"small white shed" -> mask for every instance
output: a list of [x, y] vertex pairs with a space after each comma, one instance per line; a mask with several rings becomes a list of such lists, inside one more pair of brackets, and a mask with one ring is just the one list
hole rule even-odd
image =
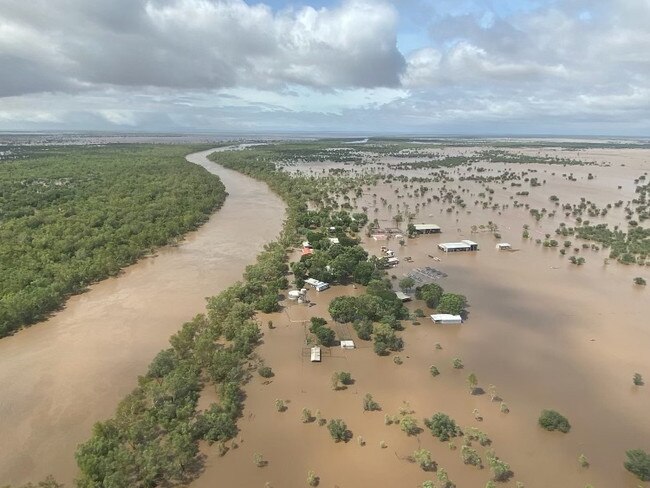
[[321, 362], [321, 348], [316, 346], [315, 346], [311, 348], [311, 362]]
[[340, 347], [343, 349], [354, 349], [355, 347], [354, 341], [350, 340], [341, 340], [340, 343]]

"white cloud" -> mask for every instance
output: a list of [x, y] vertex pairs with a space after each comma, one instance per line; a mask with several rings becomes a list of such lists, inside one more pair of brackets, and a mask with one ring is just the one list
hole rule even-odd
[[[510, 10], [497, 12], [477, 0], [422, 2], [418, 0], [335, 0], [327, 7], [291, 7], [275, 9], [261, 3], [238, 0], [114, 0], [106, 3], [75, 0], [0, 0], [0, 129], [43, 127], [90, 128], [128, 127], [157, 130], [288, 128], [317, 129], [476, 131], [499, 129], [524, 132], [609, 130], [645, 133], [650, 124], [650, 0], [579, 0], [530, 2], [524, 10], [514, 1], [505, 2]], [[409, 49], [405, 56], [397, 49], [398, 41]]]

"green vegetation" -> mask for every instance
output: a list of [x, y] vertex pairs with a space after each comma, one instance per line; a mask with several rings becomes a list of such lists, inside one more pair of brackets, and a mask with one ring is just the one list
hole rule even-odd
[[[58, 482], [51, 476], [47, 476], [44, 480], [39, 482], [36, 484], [32, 483], [28, 483], [15, 488], [64, 488], [64, 484]], [[2, 488], [12, 488], [8, 485]]]
[[469, 446], [463, 445], [461, 448], [461, 458], [465, 464], [472, 465], [472, 466], [481, 467], [483, 466], [481, 457], [476, 450]]
[[633, 280], [634, 284], [637, 285], [642, 286], [646, 286], [647, 282], [646, 281], [643, 277], [635, 277]]
[[331, 436], [334, 440], [336, 442], [344, 441], [345, 443], [349, 438], [349, 432], [347, 426], [343, 420], [339, 419], [333, 419], [329, 421], [327, 427], [329, 432]]
[[435, 310], [440, 313], [446, 313], [456, 315], [461, 315], [465, 310], [467, 303], [466, 298], [462, 295], [451, 293], [444, 293], [440, 298], [440, 300]]
[[163, 145], [114, 145], [105, 147], [53, 147], [32, 151], [27, 159], [2, 163], [0, 167], [0, 338], [22, 327], [41, 320], [61, 306], [70, 295], [84, 291], [89, 284], [115, 275], [123, 268], [159, 247], [198, 227], [226, 198], [225, 188], [218, 178], [199, 166], [186, 162], [183, 156], [199, 147]]
[[634, 449], [626, 451], [627, 460], [624, 463], [625, 469], [636, 475], [641, 481], [650, 481], [650, 454], [640, 449]]
[[[278, 169], [264, 157], [252, 158], [247, 151], [218, 154], [219, 163], [264, 181], [287, 202], [287, 218], [279, 241], [267, 245], [254, 264], [247, 267], [242, 280], [209, 300], [207, 316], [200, 315], [186, 324], [170, 340], [171, 348], [160, 353], [152, 363], [148, 374], [140, 378], [138, 387], [120, 403], [114, 418], [95, 425], [91, 439], [79, 447], [76, 456], [80, 470], [79, 487], [86, 488], [101, 486], [125, 486], [140, 488], [184, 482], [195, 476], [202, 469], [197, 442], [202, 439], [222, 445], [237, 434], [236, 422], [241, 413], [243, 397], [240, 386], [250, 378], [250, 356], [262, 336], [254, 316], [256, 311], [271, 312], [280, 309], [277, 302], [280, 291], [288, 288], [287, 250], [301, 241], [308, 230], [319, 232], [335, 226], [342, 234], [353, 233], [359, 222], [334, 213], [318, 222], [310, 220], [316, 212], [307, 211], [307, 195], [313, 196], [320, 203], [328, 199], [329, 188], [327, 179], [293, 178]], [[220, 402], [201, 412], [196, 410], [200, 389], [213, 387], [218, 390]], [[334, 421], [332, 430], [338, 439], [342, 422]], [[325, 425], [325, 420], [317, 413], [318, 425]], [[303, 226], [309, 220], [309, 228]]]
[[488, 450], [485, 454], [488, 465], [490, 468], [493, 476], [493, 480], [498, 481], [507, 481], [513, 474], [510, 468], [509, 464], [503, 461], [492, 451]]
[[454, 420], [444, 413], [438, 412], [429, 419], [425, 419], [424, 423], [430, 430], [433, 436], [438, 438], [441, 441], [447, 441], [451, 438], [461, 435], [461, 430], [456, 424]]
[[423, 448], [421, 448], [416, 450], [413, 454], [413, 459], [419, 466], [419, 467], [425, 471], [431, 471], [435, 470], [435, 462], [432, 460], [430, 451]]
[[381, 410], [381, 408], [379, 404], [373, 399], [372, 395], [368, 393], [364, 396], [363, 403], [363, 410], [366, 411], [377, 411]]
[[324, 346], [328, 347], [334, 345], [335, 341], [335, 332], [331, 329], [326, 326], [327, 322], [326, 320], [318, 317], [311, 317], [311, 324], [309, 330], [317, 337], [318, 343]]
[[444, 292], [443, 288], [435, 283], [426, 284], [416, 288], [416, 299], [425, 301], [427, 307], [434, 309], [437, 307], [440, 300]]
[[258, 369], [258, 373], [261, 377], [266, 378], [270, 378], [274, 376], [274, 374], [271, 367], [265, 366], [260, 366]]
[[539, 425], [543, 428], [549, 431], [553, 431], [557, 430], [564, 433], [568, 433], [571, 427], [569, 422], [566, 418], [556, 411], [552, 410], [543, 410], [538, 420]]
[[418, 434], [421, 430], [417, 424], [416, 419], [410, 415], [406, 414], [401, 417], [398, 422], [401, 430], [409, 436], [413, 436]]
[[487, 434], [486, 434], [477, 428], [473, 427], [470, 427], [464, 430], [465, 438], [469, 441], [478, 441], [481, 446], [486, 446], [492, 443], [491, 441]]
[[451, 293], [445, 293], [442, 287], [434, 283], [426, 284], [416, 288], [416, 299], [425, 301], [427, 307], [434, 309], [439, 313], [447, 313], [457, 315], [464, 313], [467, 303], [466, 298], [462, 295]]
[[312, 487], [315, 487], [319, 485], [319, 478], [315, 473], [314, 471], [308, 471], [307, 480], [307, 484]]
[[634, 226], [629, 228], [627, 234], [617, 228], [613, 230], [609, 228], [607, 224], [598, 224], [596, 225], [583, 225], [575, 228], [575, 233], [576, 237], [601, 243], [605, 247], [610, 247], [610, 258], [614, 258], [624, 264], [631, 264], [636, 263], [643, 264], [650, 254], [650, 228], [644, 228], [640, 226]]
[[437, 367], [432, 365], [429, 370], [431, 375], [434, 377], [438, 376], [440, 373]]
[[633, 384], [636, 386], [642, 386], [644, 385], [644, 381], [642, 375], [639, 373], [634, 373], [633, 378]]

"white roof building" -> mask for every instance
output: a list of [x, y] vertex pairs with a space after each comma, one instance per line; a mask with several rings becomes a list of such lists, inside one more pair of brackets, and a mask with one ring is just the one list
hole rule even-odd
[[445, 252], [471, 251], [478, 251], [478, 243], [470, 240], [463, 240], [459, 242], [455, 242], [443, 243], [438, 244], [438, 248]]
[[431, 318], [434, 323], [447, 324], [462, 324], [462, 318], [460, 315], [442, 314], [431, 314]]
[[329, 284], [312, 278], [305, 279], [305, 283], [310, 285], [314, 287], [318, 292], [325, 290], [329, 288]]
[[335, 237], [330, 237], [329, 240], [332, 244], [338, 244], [340, 243], [339, 238]]
[[441, 229], [439, 225], [433, 224], [414, 224], [415, 230], [416, 232], [421, 233], [440, 233]]
[[343, 349], [354, 349], [355, 347], [354, 341], [350, 340], [341, 340], [340, 343], [340, 347]]
[[312, 347], [310, 352], [311, 362], [320, 362], [321, 360], [321, 351], [320, 347]]
[[498, 243], [495, 247], [499, 250], [509, 250], [513, 247], [508, 243], [504, 242], [505, 243]]
[[410, 301], [411, 299], [412, 298], [408, 295], [402, 292], [395, 292], [395, 294], [399, 300], [400, 299], [403, 302]]

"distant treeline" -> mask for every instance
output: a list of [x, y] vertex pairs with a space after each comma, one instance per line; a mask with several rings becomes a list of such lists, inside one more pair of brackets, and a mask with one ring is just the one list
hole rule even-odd
[[198, 227], [225, 199], [227, 191], [219, 179], [201, 167], [185, 162], [184, 155], [201, 148], [193, 146], [149, 145], [113, 145], [102, 147], [49, 147], [33, 150], [27, 159], [0, 163], [0, 338], [21, 327], [39, 321], [61, 306], [68, 296], [83, 291], [89, 284], [117, 274], [120, 270], [153, 250]]

